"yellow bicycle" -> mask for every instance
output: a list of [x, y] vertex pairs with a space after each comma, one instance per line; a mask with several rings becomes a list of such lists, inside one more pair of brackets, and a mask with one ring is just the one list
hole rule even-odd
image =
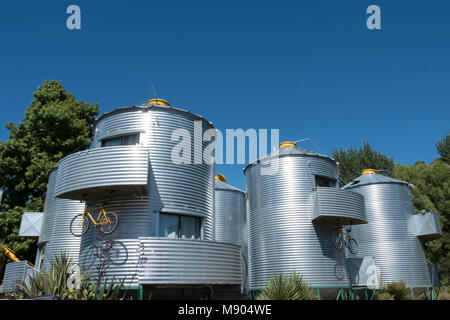
[[[93, 208], [88, 208], [81, 214], [76, 215], [72, 220], [70, 224], [70, 231], [74, 236], [79, 237], [85, 234], [88, 230], [90, 226], [90, 221], [105, 234], [109, 234], [113, 232], [117, 227], [118, 223], [118, 218], [116, 213], [112, 211], [107, 211], [102, 207], [91, 207]], [[92, 216], [97, 213], [96, 219]]]

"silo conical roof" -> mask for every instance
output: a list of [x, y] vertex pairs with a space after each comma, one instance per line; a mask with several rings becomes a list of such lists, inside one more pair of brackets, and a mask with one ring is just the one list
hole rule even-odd
[[218, 175], [216, 175], [215, 182], [215, 189], [223, 190], [227, 190], [236, 191], [244, 193], [245, 192], [229, 184], [218, 178]]
[[268, 155], [250, 163], [244, 168], [244, 172], [251, 166], [255, 164], [275, 158], [287, 156], [293, 156], [302, 155], [319, 157], [334, 161], [334, 159], [324, 155], [302, 148], [297, 146], [295, 142], [286, 141], [279, 144], [279, 149], [275, 150]]
[[388, 183], [404, 184], [409, 186], [413, 186], [408, 183], [407, 182], [383, 175], [375, 173], [375, 170], [371, 169], [368, 169], [364, 170], [362, 175], [354, 179], [349, 183], [343, 187], [344, 189], [349, 188], [360, 186], [373, 184]]

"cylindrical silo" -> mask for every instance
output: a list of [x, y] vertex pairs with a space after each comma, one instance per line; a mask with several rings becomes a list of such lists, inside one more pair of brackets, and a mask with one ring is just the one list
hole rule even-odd
[[215, 174], [215, 237], [217, 241], [237, 244], [241, 246], [242, 272], [242, 289], [245, 290], [248, 283], [248, 266], [247, 262], [248, 258], [248, 247], [246, 214], [245, 193], [229, 184], [227, 182], [226, 178], [221, 174]]
[[39, 247], [45, 245], [45, 253], [43, 263], [43, 267], [44, 271], [48, 271], [52, 260], [65, 251], [74, 264], [78, 264], [80, 244], [80, 238], [73, 236], [70, 230], [70, 223], [74, 216], [83, 212], [85, 207], [84, 203], [74, 200], [55, 198], [55, 185], [58, 169], [55, 168], [50, 171], [44, 207], [44, 211], [41, 232], [38, 243]]
[[375, 173], [374, 169], [368, 169], [363, 171], [362, 175], [348, 184], [344, 188], [364, 195], [367, 215], [368, 224], [353, 226], [352, 231], [353, 236], [358, 239], [358, 257], [371, 256], [375, 257], [375, 262], [381, 273], [381, 285], [385, 285], [391, 282], [405, 281], [409, 287], [430, 287], [430, 282], [426, 260], [420, 241], [417, 237], [411, 219], [414, 215], [413, 198], [411, 191], [411, 185], [406, 182]]
[[[104, 152], [104, 155], [93, 158], [92, 165], [101, 169], [97, 171], [86, 164], [81, 170], [91, 171], [97, 181], [110, 181], [113, 175], [117, 177], [115, 184], [120, 185], [124, 180], [127, 184], [134, 177], [145, 176], [146, 180], [145, 186], [146, 192], [142, 195], [142, 190], [122, 187], [109, 195], [105, 194], [90, 201], [93, 206], [101, 205], [107, 211], [115, 211], [119, 221], [117, 229], [110, 235], [102, 235], [92, 226], [82, 238], [81, 255], [83, 269], [91, 274], [96, 274], [99, 261], [92, 253], [98, 242], [99, 237], [103, 240], [114, 239], [116, 245], [113, 260], [107, 271], [108, 277], [127, 278], [126, 284], [138, 285], [137, 271], [143, 262], [138, 260], [140, 238], [151, 237], [176, 237], [194, 239], [214, 240], [214, 210], [213, 206], [214, 188], [214, 165], [197, 158], [198, 151], [202, 152], [210, 142], [204, 141], [203, 136], [207, 130], [213, 130], [212, 124], [203, 118], [187, 111], [171, 107], [164, 99], [154, 99], [143, 105], [117, 109], [101, 116], [96, 122], [92, 148], [86, 153]], [[128, 148], [140, 150], [148, 155], [144, 166], [136, 159], [123, 160], [123, 164], [119, 165], [112, 170], [101, 170], [119, 159], [120, 154], [109, 158], [106, 154], [111, 152], [114, 148], [124, 150]], [[176, 218], [190, 224], [192, 230], [199, 228], [199, 235], [195, 231], [188, 235], [180, 235], [170, 231], [167, 227]], [[174, 156], [186, 156], [188, 153], [187, 163], [178, 163]], [[87, 198], [94, 194], [98, 194], [98, 190], [86, 190]], [[176, 151], [182, 140], [185, 144], [186, 149]], [[115, 251], [120, 250], [120, 254]]]
[[[244, 170], [246, 181], [248, 200], [249, 274], [249, 288], [253, 290], [264, 288], [271, 277], [281, 274], [288, 274], [294, 271], [301, 275], [312, 287], [323, 288], [339, 288], [348, 287], [349, 283], [344, 269], [345, 251], [335, 249], [330, 241], [332, 232], [337, 227], [338, 218], [325, 218], [314, 221], [315, 189], [337, 191], [331, 194], [339, 198], [337, 183], [338, 175], [336, 161], [330, 158], [298, 147], [293, 142], [280, 143], [280, 149], [268, 156], [249, 164]], [[328, 204], [320, 207], [325, 209], [333, 207]], [[330, 199], [325, 197], [326, 202]]]
[[224, 176], [220, 174], [216, 174], [215, 179], [215, 238], [217, 241], [233, 243], [241, 245], [243, 241], [243, 228], [245, 228], [244, 220], [245, 218], [245, 193], [229, 184], [227, 182]]

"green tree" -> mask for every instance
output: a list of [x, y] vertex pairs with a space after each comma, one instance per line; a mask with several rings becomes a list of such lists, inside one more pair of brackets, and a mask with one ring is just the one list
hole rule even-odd
[[450, 285], [450, 182], [450, 166], [441, 160], [437, 158], [433, 163], [429, 164], [420, 161], [413, 165], [405, 165], [397, 164], [394, 171], [394, 177], [401, 180], [407, 181], [413, 185], [414, 205], [416, 212], [421, 212], [421, 210], [432, 211], [438, 214], [443, 233], [443, 237], [437, 240], [427, 242], [425, 245], [426, 256], [429, 264], [437, 266], [440, 276], [443, 285]]
[[442, 158], [442, 160], [448, 164], [450, 164], [450, 131], [443, 139], [436, 143], [436, 147], [438, 152]]
[[379, 152], [372, 149], [368, 142], [365, 142], [362, 147], [356, 148], [350, 147], [346, 152], [342, 147], [338, 150], [333, 150], [332, 154], [339, 164], [339, 174], [340, 178], [344, 184], [348, 183], [362, 174], [362, 170], [370, 168], [380, 170], [378, 173], [392, 176], [394, 167], [394, 160]]
[[[35, 211], [41, 211], [43, 207], [48, 176], [48, 171], [57, 164], [60, 159], [74, 152], [88, 147], [93, 133], [93, 123], [98, 112], [98, 105], [76, 100], [74, 95], [66, 91], [60, 82], [52, 80], [46, 81], [32, 94], [34, 98], [25, 112], [25, 116], [17, 126], [10, 122], [5, 127], [10, 131], [9, 140], [0, 143], [0, 188], [4, 191], [2, 202], [0, 206], [0, 241], [7, 245], [20, 256], [26, 259], [32, 260], [35, 250], [34, 241], [21, 238], [17, 236], [20, 223], [22, 210]], [[0, 270], [4, 269], [5, 259], [0, 261]]]

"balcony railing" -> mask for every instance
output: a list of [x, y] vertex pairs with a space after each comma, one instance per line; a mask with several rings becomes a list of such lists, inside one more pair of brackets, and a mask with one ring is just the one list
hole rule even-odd
[[56, 197], [78, 200], [93, 200], [106, 198], [112, 194], [117, 195], [147, 195], [147, 185], [149, 160], [148, 159], [148, 149], [143, 147], [135, 146], [114, 146], [87, 150], [70, 155], [63, 159], [59, 162], [56, 182], [55, 193]]
[[416, 236], [423, 241], [427, 241], [437, 239], [442, 237], [442, 232], [439, 220], [439, 218], [436, 213], [430, 212], [426, 212], [424, 213], [416, 214], [412, 216], [411, 221], [414, 227]]
[[357, 193], [351, 191], [335, 188], [321, 187], [317, 187], [313, 194], [313, 204], [312, 221], [327, 221], [334, 222], [340, 225], [361, 224], [367, 223], [367, 220], [365, 206], [365, 200], [363, 196]]
[[240, 246], [233, 244], [202, 240], [158, 238], [140, 238], [141, 252], [143, 258], [143, 262], [139, 267], [139, 284], [156, 285], [184, 285], [189, 284], [193, 285], [216, 284], [241, 285], [241, 259]]

